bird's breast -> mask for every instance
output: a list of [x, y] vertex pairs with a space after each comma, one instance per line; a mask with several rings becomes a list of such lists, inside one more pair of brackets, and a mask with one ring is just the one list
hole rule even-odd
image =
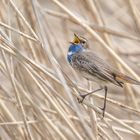
[[100, 78], [95, 74], [89, 74], [88, 72], [84, 71], [82, 71], [76, 68], [75, 70], [79, 76], [81, 76], [86, 79], [90, 81], [92, 81], [98, 83], [100, 85], [104, 86], [108, 84], [108, 81], [104, 79]]

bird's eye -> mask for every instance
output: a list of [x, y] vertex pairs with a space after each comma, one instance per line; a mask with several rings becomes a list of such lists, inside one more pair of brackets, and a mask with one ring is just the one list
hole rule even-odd
[[87, 41], [82, 41], [82, 44], [85, 44], [86, 42]]

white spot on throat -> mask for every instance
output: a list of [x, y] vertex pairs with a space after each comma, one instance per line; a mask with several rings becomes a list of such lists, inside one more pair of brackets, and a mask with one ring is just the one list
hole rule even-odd
[[68, 55], [70, 56], [74, 53], [71, 51], [67, 53], [69, 54]]

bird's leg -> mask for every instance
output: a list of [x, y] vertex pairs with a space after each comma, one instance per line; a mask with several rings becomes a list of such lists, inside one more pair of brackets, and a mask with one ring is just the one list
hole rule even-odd
[[106, 106], [107, 91], [108, 89], [107, 90], [107, 86], [104, 86], [105, 93], [104, 104], [103, 108], [101, 108], [103, 111], [103, 118], [104, 118]]
[[90, 95], [91, 94], [101, 90], [105, 88], [102, 87], [98, 89], [85, 94], [79, 96], [83, 97], [81, 98], [83, 99], [78, 99], [78, 102], [81, 103], [82, 103], [86, 96]]

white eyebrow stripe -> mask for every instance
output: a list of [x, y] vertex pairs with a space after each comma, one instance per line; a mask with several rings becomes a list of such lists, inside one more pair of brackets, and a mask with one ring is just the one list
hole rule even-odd
[[71, 51], [67, 53], [69, 54], [67, 55], [72, 55], [74, 53]]

